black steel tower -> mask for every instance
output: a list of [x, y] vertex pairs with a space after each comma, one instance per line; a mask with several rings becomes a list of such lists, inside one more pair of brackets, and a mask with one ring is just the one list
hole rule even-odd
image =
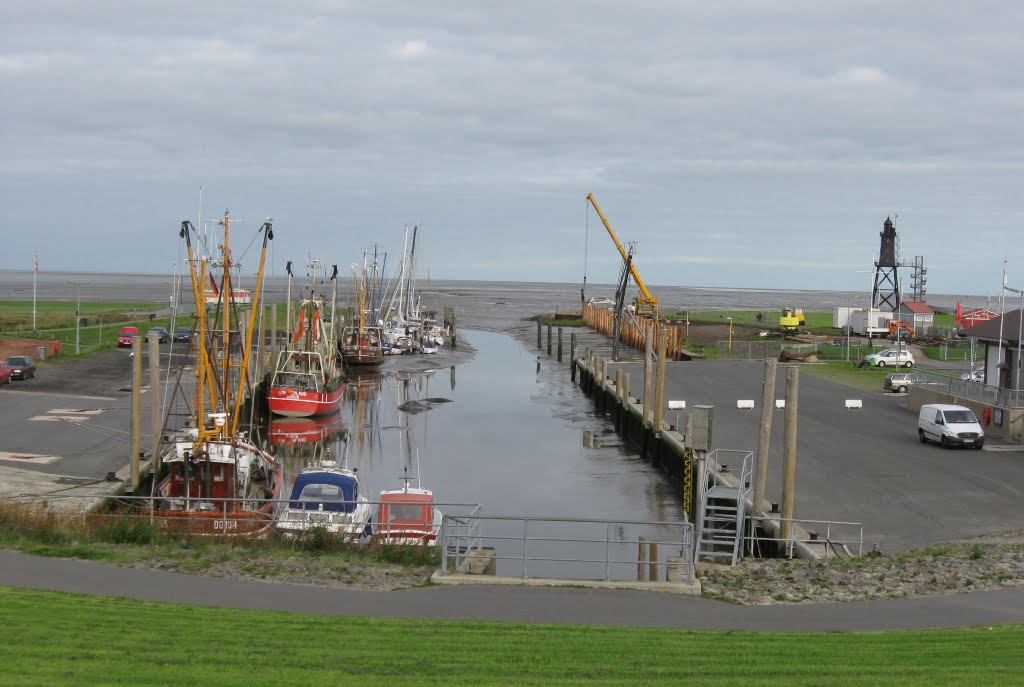
[[899, 306], [901, 298], [897, 271], [898, 267], [896, 251], [896, 242], [897, 236], [895, 228], [891, 219], [887, 217], [880, 233], [881, 243], [879, 258], [875, 263], [875, 272], [871, 308], [887, 311], [895, 311]]

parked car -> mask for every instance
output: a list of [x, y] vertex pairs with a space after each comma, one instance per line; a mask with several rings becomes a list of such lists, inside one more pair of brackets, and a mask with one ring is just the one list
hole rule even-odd
[[158, 336], [158, 343], [167, 343], [170, 339], [170, 335], [167, 329], [160, 327], [153, 327], [148, 330], [147, 335], [147, 339], [150, 332], [157, 332]]
[[174, 336], [174, 342], [183, 342], [187, 343], [191, 341], [192, 335], [192, 330], [187, 327], [180, 327], [175, 329]]
[[911, 385], [914, 383], [913, 378], [913, 373], [907, 372], [898, 372], [894, 373], [890, 373], [886, 376], [883, 387], [890, 391], [900, 393], [906, 393]]
[[11, 356], [6, 359], [6, 364], [11, 370], [11, 379], [23, 379], [34, 378], [36, 369], [33, 359], [29, 356]]
[[869, 365], [880, 367], [893, 366], [897, 366], [910, 367], [914, 365], [915, 361], [914, 357], [908, 349], [888, 349], [866, 356], [864, 360]]
[[5, 361], [0, 361], [0, 384], [7, 384], [11, 383], [13, 372], [12, 368], [7, 365]]
[[138, 328], [130, 326], [122, 327], [117, 343], [118, 347], [131, 347], [133, 344], [133, 339], [140, 336]]
[[955, 446], [965, 446], [979, 449], [983, 447], [985, 437], [984, 432], [974, 413], [968, 408], [956, 405], [940, 404], [927, 404], [922, 406], [919, 414], [918, 431], [921, 443], [926, 443], [929, 439], [937, 441], [944, 448]]
[[984, 382], [985, 374], [984, 366], [975, 366], [970, 370], [960, 375], [961, 380], [977, 382]]

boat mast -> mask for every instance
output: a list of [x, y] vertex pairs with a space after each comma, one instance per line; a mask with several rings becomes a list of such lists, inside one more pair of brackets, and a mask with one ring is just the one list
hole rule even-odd
[[293, 274], [291, 261], [287, 261], [286, 266], [286, 272], [288, 276], [287, 283], [286, 306], [286, 332], [289, 343], [290, 343], [292, 335], [291, 322], [291, 289]]
[[246, 331], [245, 344], [243, 350], [243, 358], [239, 378], [238, 387], [235, 399], [235, 405], [232, 415], [231, 436], [235, 436], [240, 416], [243, 385], [245, 381], [245, 371], [248, 370], [257, 309], [260, 305], [259, 295], [261, 291], [268, 242], [273, 239], [272, 219], [268, 218], [261, 227], [264, 235], [257, 277], [252, 299], [249, 324]]
[[230, 219], [228, 210], [225, 210], [224, 217], [219, 223], [224, 229], [223, 243], [221, 247], [222, 253], [222, 284], [219, 296], [222, 308], [221, 326], [222, 334], [221, 348], [223, 360], [223, 367], [221, 395], [222, 406], [219, 411], [226, 412], [230, 400], [228, 395], [229, 387], [231, 338], [231, 318], [230, 297], [232, 285], [231, 276], [230, 229]]

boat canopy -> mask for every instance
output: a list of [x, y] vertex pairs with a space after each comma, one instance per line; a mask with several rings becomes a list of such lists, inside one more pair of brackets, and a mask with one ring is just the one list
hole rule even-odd
[[290, 499], [289, 508], [307, 510], [320, 510], [334, 512], [350, 513], [356, 510], [358, 494], [358, 479], [352, 475], [318, 471], [307, 473], [300, 473], [294, 484]]

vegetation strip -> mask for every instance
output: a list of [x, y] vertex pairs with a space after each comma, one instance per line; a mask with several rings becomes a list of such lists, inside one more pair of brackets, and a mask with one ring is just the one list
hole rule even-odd
[[1024, 683], [1024, 625], [945, 630], [856, 633], [766, 633], [537, 625], [525, 624], [307, 616], [278, 612], [206, 608], [0, 587], [0, 655], [4, 664], [0, 685], [74, 685], [300, 684], [305, 686], [348, 684], [542, 685], [561, 684], [681, 684], [685, 681], [740, 681], [744, 684], [843, 685], [1010, 684]]

